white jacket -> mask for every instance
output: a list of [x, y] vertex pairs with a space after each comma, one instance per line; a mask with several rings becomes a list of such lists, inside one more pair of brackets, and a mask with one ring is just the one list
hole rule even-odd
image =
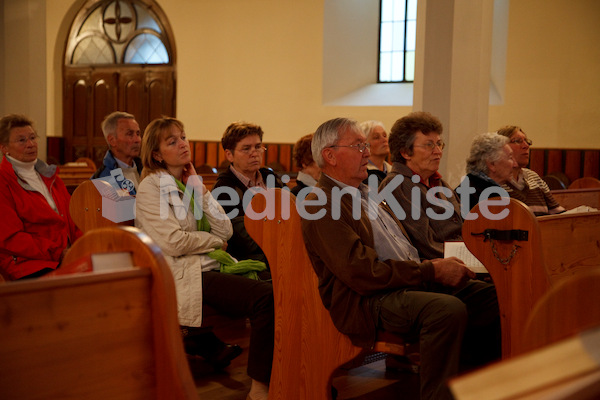
[[[196, 221], [188, 200], [182, 200], [183, 192], [178, 188], [172, 175], [164, 172], [148, 175], [139, 185], [136, 198], [136, 215], [135, 224], [153, 239], [162, 250], [169, 264], [174, 277], [177, 297], [179, 321], [181, 325], [199, 327], [202, 320], [202, 271], [218, 268], [218, 263], [205, 254], [221, 247], [233, 234], [232, 224], [223, 209], [207, 190], [201, 198], [201, 208], [212, 226], [210, 232], [198, 231]], [[198, 208], [200, 201], [196, 198], [196, 208]]]

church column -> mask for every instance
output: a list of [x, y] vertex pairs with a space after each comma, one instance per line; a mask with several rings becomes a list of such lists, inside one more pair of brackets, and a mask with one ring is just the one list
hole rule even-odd
[[444, 127], [443, 138], [447, 144], [439, 171], [452, 186], [459, 184], [460, 179], [465, 173], [465, 161], [468, 155], [472, 138], [477, 134], [488, 131], [489, 94], [492, 46], [493, 0], [418, 0], [417, 48], [424, 50], [416, 54], [416, 60], [413, 109], [427, 111], [440, 118]]

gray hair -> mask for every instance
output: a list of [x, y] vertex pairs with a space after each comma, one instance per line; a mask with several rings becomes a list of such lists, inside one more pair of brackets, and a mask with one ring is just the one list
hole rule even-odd
[[116, 111], [106, 116], [101, 125], [101, 128], [103, 132], [104, 137], [108, 142], [108, 136], [116, 136], [117, 123], [121, 119], [131, 119], [135, 120], [135, 116], [126, 112]]
[[371, 134], [376, 127], [381, 127], [385, 132], [385, 127], [381, 121], [372, 120], [368, 120], [361, 123], [360, 122], [360, 127], [365, 135], [367, 140], [368, 141]]
[[313, 158], [319, 167], [323, 167], [325, 163], [321, 152], [327, 147], [335, 145], [340, 140], [340, 134], [344, 133], [347, 129], [353, 129], [362, 132], [362, 131], [356, 120], [345, 118], [335, 118], [325, 122], [318, 127], [312, 139], [311, 149]]
[[500, 160], [502, 157], [502, 152], [503, 148], [510, 140], [506, 137], [493, 132], [491, 133], [484, 133], [479, 135], [474, 138], [471, 146], [470, 153], [466, 163], [466, 173], [483, 173], [489, 176], [489, 172], [487, 162], [494, 162]]

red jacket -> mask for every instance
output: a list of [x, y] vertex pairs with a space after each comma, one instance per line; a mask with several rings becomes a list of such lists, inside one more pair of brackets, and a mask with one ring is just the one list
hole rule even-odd
[[17, 176], [10, 162], [5, 156], [0, 165], [0, 272], [6, 280], [14, 280], [31, 274], [46, 268], [57, 269], [62, 251], [83, 234], [77, 228], [71, 219], [69, 212], [70, 195], [61, 179], [57, 175], [57, 166], [49, 166], [39, 159], [35, 168], [48, 188], [58, 209], [58, 213], [52, 209], [42, 194], [34, 190], [22, 179]]

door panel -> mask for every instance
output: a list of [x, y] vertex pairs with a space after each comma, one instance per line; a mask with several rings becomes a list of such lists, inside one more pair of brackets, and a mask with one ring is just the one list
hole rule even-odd
[[65, 67], [63, 122], [65, 142], [65, 162], [73, 161], [80, 157], [89, 157], [99, 166], [102, 162], [107, 146], [101, 128], [101, 123], [107, 114], [118, 110], [128, 112], [135, 115], [142, 131], [151, 120], [164, 115], [175, 116], [174, 74], [172, 66], [162, 66], [154, 68], [128, 66], [123, 68]]

